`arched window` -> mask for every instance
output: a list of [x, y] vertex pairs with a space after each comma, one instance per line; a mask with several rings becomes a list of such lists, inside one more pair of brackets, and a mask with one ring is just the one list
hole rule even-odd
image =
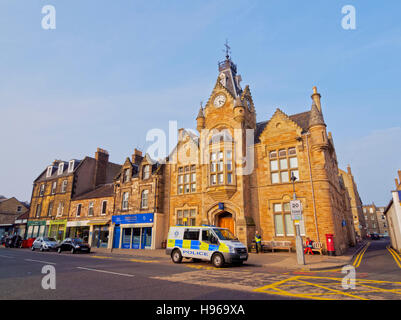
[[148, 208], [148, 195], [149, 191], [148, 190], [144, 190], [143, 192], [142, 190], [141, 199], [141, 208]]

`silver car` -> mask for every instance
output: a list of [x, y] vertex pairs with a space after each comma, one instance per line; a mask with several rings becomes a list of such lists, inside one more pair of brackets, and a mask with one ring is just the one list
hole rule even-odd
[[56, 239], [49, 237], [38, 237], [33, 243], [32, 247], [31, 248], [33, 252], [35, 249], [39, 249], [41, 251], [47, 251], [54, 250], [58, 243]]

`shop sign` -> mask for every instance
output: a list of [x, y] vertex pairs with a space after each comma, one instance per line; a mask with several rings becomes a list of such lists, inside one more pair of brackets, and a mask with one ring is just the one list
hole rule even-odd
[[46, 225], [46, 221], [45, 220], [41, 221], [40, 221], [32, 220], [34, 221], [29, 221], [27, 222], [27, 226], [37, 226]]
[[141, 214], [121, 215], [117, 215], [112, 217], [112, 222], [116, 224], [132, 224], [139, 223], [137, 224], [149, 223], [153, 223], [154, 221], [154, 214], [152, 213], [144, 213], [146, 214]]
[[58, 220], [50, 221], [50, 225], [61, 224], [65, 224], [67, 223], [67, 219], [63, 219], [65, 220]]

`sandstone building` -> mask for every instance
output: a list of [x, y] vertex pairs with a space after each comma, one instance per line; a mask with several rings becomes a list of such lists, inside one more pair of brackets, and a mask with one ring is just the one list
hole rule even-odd
[[365, 238], [367, 234], [367, 231], [365, 219], [363, 212], [363, 208], [362, 201], [360, 197], [354, 177], [351, 171], [351, 168], [348, 164], [347, 171], [342, 171], [344, 170], [339, 169], [340, 176], [342, 177], [350, 199], [352, 213], [355, 230], [356, 234], [360, 236], [361, 238]]

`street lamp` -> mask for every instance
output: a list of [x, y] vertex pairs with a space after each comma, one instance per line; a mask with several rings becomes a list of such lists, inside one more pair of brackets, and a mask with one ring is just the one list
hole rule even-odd
[[[298, 264], [303, 265], [305, 265], [305, 259], [304, 255], [302, 239], [301, 235], [300, 230], [299, 220], [295, 220], [296, 238], [296, 248], [297, 260]], [[297, 179], [295, 176], [293, 172], [291, 174], [291, 180], [293, 184], [293, 201], [297, 200], [296, 197], [295, 186], [295, 182]]]

